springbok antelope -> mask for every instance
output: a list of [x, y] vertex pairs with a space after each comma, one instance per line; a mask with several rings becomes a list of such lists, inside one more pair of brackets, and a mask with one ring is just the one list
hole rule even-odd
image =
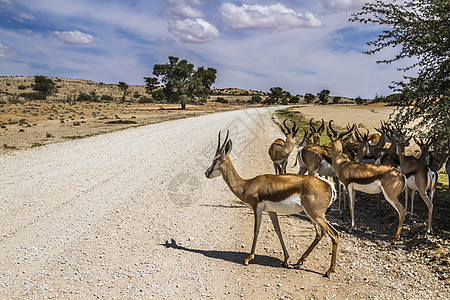
[[232, 149], [232, 142], [228, 138], [228, 133], [222, 145], [219, 131], [218, 145], [215, 156], [211, 165], [205, 172], [206, 178], [213, 178], [221, 175], [233, 193], [242, 201], [252, 208], [254, 215], [254, 236], [250, 255], [243, 261], [246, 266], [254, 257], [263, 211], [268, 212], [283, 249], [284, 257], [283, 265], [288, 266], [288, 252], [283, 240], [278, 220], [277, 213], [290, 214], [298, 213], [304, 210], [314, 224], [316, 232], [316, 236], [313, 242], [299, 260], [297, 265], [301, 265], [325, 234], [329, 235], [332, 241], [332, 254], [330, 267], [324, 275], [328, 277], [335, 269], [339, 234], [326, 219], [325, 213], [335, 198], [336, 193], [333, 183], [319, 177], [293, 174], [272, 175], [272, 174], [260, 175], [250, 179], [242, 179], [237, 172], [229, 156]]
[[285, 140], [279, 138], [274, 141], [271, 145], [269, 149], [269, 154], [274, 166], [275, 170], [275, 174], [285, 174], [289, 156], [293, 149], [295, 144], [295, 137], [299, 129], [296, 125], [295, 121], [291, 121], [294, 123], [291, 130], [286, 124], [286, 118], [283, 122], [284, 129], [282, 126], [281, 129], [284, 134], [285, 134], [286, 138]]
[[419, 162], [415, 157], [405, 155], [405, 146], [412, 137], [407, 138], [402, 126], [394, 126], [389, 127], [393, 139], [396, 144], [397, 154], [398, 152], [401, 171], [407, 178], [407, 187], [405, 195], [405, 206], [407, 209], [408, 199], [408, 188], [412, 190], [411, 197], [411, 205], [413, 208], [414, 197], [415, 191], [418, 191], [421, 197], [426, 204], [428, 209], [428, 220], [426, 233], [430, 233], [432, 229], [432, 219], [433, 205], [432, 201], [437, 179], [437, 173], [424, 163]]
[[[436, 185], [437, 173], [425, 164], [420, 162], [414, 158], [405, 156], [405, 145], [400, 142], [397, 145], [397, 150], [399, 157], [400, 165], [402, 173], [407, 177], [407, 186], [411, 191], [411, 215], [413, 212], [413, 207], [415, 191], [418, 191], [421, 197], [426, 204], [428, 209], [428, 216], [427, 233], [430, 233], [432, 229], [432, 220], [433, 204], [432, 202]], [[407, 206], [408, 194], [408, 188], [405, 195], [405, 206]]]
[[300, 166], [298, 174], [304, 174], [313, 175], [317, 174], [323, 176], [329, 177], [333, 177], [336, 185], [338, 186], [339, 194], [339, 211], [342, 217], [344, 210], [343, 210], [346, 200], [346, 196], [344, 191], [342, 190], [338, 180], [332, 166], [331, 153], [331, 148], [326, 146], [313, 143], [307, 144], [300, 144], [298, 150], [294, 167], [296, 166], [298, 161]]
[[[398, 154], [396, 152], [396, 146], [392, 139], [388, 134], [388, 131], [386, 123], [381, 122], [381, 128], [376, 130], [381, 134], [381, 138], [377, 146], [370, 147], [371, 156], [372, 156], [376, 159], [374, 163], [377, 164], [391, 166], [397, 169], [400, 169]], [[390, 147], [386, 149], [384, 147], [385, 141], [390, 142]]]
[[397, 170], [391, 167], [379, 165], [358, 163], [349, 161], [343, 154], [342, 138], [349, 134], [351, 130], [345, 132], [338, 135], [336, 131], [332, 128], [332, 121], [330, 121], [327, 130], [327, 134], [331, 140], [332, 164], [333, 168], [339, 179], [345, 187], [349, 196], [349, 204], [351, 220], [351, 224], [349, 228], [349, 233], [355, 225], [354, 218], [355, 190], [357, 190], [365, 193], [372, 194], [382, 193], [387, 201], [392, 205], [399, 215], [399, 224], [395, 235], [392, 241], [395, 242], [399, 237], [406, 213], [405, 209], [401, 205], [398, 200], [398, 196], [404, 189], [406, 185], [404, 176]]
[[310, 133], [311, 131], [313, 141], [311, 141], [315, 144], [320, 145], [320, 142], [321, 136], [324, 130], [324, 121], [322, 118], [322, 122], [321, 124], [317, 129], [315, 128], [313, 122], [312, 124], [313, 118], [311, 118], [310, 121]]

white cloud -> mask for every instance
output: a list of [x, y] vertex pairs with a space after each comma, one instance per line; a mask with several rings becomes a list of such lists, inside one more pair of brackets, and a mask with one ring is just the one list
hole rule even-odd
[[166, 0], [171, 4], [178, 4], [191, 3], [193, 5], [201, 5], [202, 3], [202, 1], [200, 0]]
[[14, 17], [14, 19], [20, 22], [24, 22], [28, 20], [36, 20], [36, 19], [33, 15], [23, 12], [18, 12], [18, 16]]
[[169, 17], [172, 19], [179, 19], [177, 20], [186, 19], [194, 19], [203, 17], [203, 13], [195, 9], [188, 5], [180, 5], [178, 6], [169, 8], [168, 11]]
[[169, 21], [169, 31], [181, 40], [187, 42], [203, 42], [219, 37], [219, 33], [216, 27], [203, 19], [197, 18], [198, 19], [172, 20]]
[[22, 28], [18, 30], [19, 32], [20, 33], [27, 36], [32, 36], [34, 34], [33, 30]]
[[96, 40], [91, 35], [83, 33], [77, 30], [73, 31], [56, 31], [52, 32], [56, 35], [56, 37], [66, 44], [71, 45], [84, 45], [92, 43]]
[[252, 5], [242, 4], [241, 7], [229, 2], [222, 5], [219, 11], [222, 14], [223, 22], [226, 26], [232, 29], [263, 29], [286, 30], [294, 28], [307, 27], [318, 27], [322, 26], [322, 22], [311, 13], [307, 13], [304, 15], [286, 7], [284, 4], [278, 3], [270, 5]]
[[5, 46], [0, 43], [0, 60], [12, 59], [13, 58], [17, 56], [16, 52], [9, 47]]
[[373, 2], [375, 1], [361, 0], [320, 0], [324, 6], [330, 9], [337, 10], [359, 9], [363, 6], [364, 3], [369, 2]]

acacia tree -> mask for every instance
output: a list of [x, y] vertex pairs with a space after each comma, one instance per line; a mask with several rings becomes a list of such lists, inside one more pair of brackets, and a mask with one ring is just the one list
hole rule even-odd
[[279, 103], [286, 104], [288, 103], [288, 99], [292, 96], [291, 95], [289, 92], [285, 91], [280, 87], [273, 87], [271, 88], [270, 89], [270, 93], [269, 93], [267, 98], [266, 99], [266, 104], [277, 104]]
[[211, 85], [215, 82], [216, 76], [216, 70], [213, 68], [204, 69], [206, 68], [201, 67], [196, 70], [193, 64], [190, 63], [186, 60], [180, 60], [177, 57], [169, 56], [169, 63], [163, 64], [155, 64], [154, 66], [153, 73], [164, 85], [163, 91], [166, 98], [169, 103], [181, 103], [181, 109], [185, 109], [188, 101], [197, 98], [205, 101], [209, 95]]
[[379, 1], [365, 4], [360, 12], [353, 14], [350, 22], [374, 23], [383, 27], [383, 31], [377, 39], [367, 44], [374, 47], [365, 54], [373, 54], [390, 47], [397, 47], [401, 50], [394, 57], [379, 61], [376, 63], [391, 63], [406, 59], [413, 59], [414, 62], [407, 66], [399, 69], [401, 71], [417, 70], [416, 75], [411, 76], [404, 75], [404, 80], [400, 82], [394, 82], [393, 88], [402, 94], [402, 106], [398, 108], [391, 120], [405, 126], [414, 121], [416, 125], [411, 129], [416, 132], [422, 128], [426, 129], [428, 134], [434, 136], [437, 141], [444, 140], [448, 146], [450, 133], [450, 120], [449, 116], [450, 104], [450, 0], [404, 0], [401, 4], [396, 2], [386, 3]]
[[157, 88], [159, 83], [158, 78], [154, 77], [144, 77], [144, 81], [146, 82], [146, 86], [145, 88], [146, 92], [152, 96], [154, 99], [154, 95], [153, 94], [156, 89]]
[[311, 104], [314, 101], [315, 97], [312, 93], [306, 93], [304, 97], [305, 100], [307, 104]]
[[32, 85], [32, 89], [38, 92], [42, 93], [42, 94], [45, 98], [50, 95], [57, 92], [57, 88], [55, 83], [54, 83], [52, 79], [46, 77], [41, 75], [37, 75], [35, 76], [34, 77], [34, 82]]
[[319, 98], [319, 103], [323, 105], [326, 105], [328, 102], [328, 97], [330, 93], [330, 91], [326, 89], [324, 89], [319, 93], [317, 95]]
[[124, 82], [119, 82], [117, 86], [123, 91], [122, 103], [123, 102], [125, 102], [125, 99], [129, 85]]

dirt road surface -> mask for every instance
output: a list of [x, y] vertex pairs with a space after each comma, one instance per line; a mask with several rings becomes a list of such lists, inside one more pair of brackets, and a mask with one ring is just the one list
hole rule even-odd
[[[300, 269], [282, 267], [281, 247], [268, 217], [264, 216], [255, 260], [248, 266], [241, 264], [251, 248], [254, 215], [230, 192], [222, 178], [207, 180], [203, 174], [211, 162], [216, 147], [218, 130], [229, 129], [233, 143], [232, 160], [241, 176], [247, 178], [274, 171], [267, 152], [270, 143], [282, 134], [271, 119], [273, 108], [255, 109], [222, 113], [161, 123], [17, 152], [0, 157], [0, 298], [74, 298], [237, 299], [282, 299], [366, 298], [397, 299], [449, 298], [449, 287], [439, 281], [429, 267], [417, 260], [404, 249], [392, 245], [382, 235], [379, 241], [365, 240], [346, 233], [332, 221], [341, 233], [337, 270], [330, 279], [321, 277], [330, 264], [331, 241], [325, 237]], [[295, 263], [314, 238], [313, 226], [304, 215], [280, 216], [283, 235], [291, 255], [290, 262]]]

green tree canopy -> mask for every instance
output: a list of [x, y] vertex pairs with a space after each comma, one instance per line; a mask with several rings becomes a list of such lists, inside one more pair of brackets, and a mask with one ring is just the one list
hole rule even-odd
[[399, 2], [387, 3], [380, 1], [365, 4], [360, 12], [352, 15], [351, 22], [374, 23], [382, 26], [383, 30], [377, 39], [368, 43], [373, 48], [365, 53], [374, 54], [386, 48], [395, 47], [399, 49], [398, 53], [394, 56], [376, 63], [391, 63], [406, 59], [412, 59], [413, 63], [398, 69], [402, 71], [418, 71], [415, 75], [404, 75], [404, 80], [400, 82], [394, 82], [394, 89], [402, 94], [402, 105], [396, 112], [392, 119], [404, 126], [412, 123], [416, 124], [411, 130], [415, 132], [425, 129], [439, 141], [445, 140], [448, 146], [450, 133], [450, 92], [450, 0], [406, 0]]
[[309, 104], [313, 102], [315, 98], [314, 94], [310, 93], [306, 93], [304, 97], [305, 100], [307, 104]]
[[144, 81], [146, 82], [146, 86], [145, 88], [147, 93], [153, 96], [153, 92], [155, 91], [159, 84], [159, 82], [158, 78], [154, 77], [144, 77]]
[[129, 87], [129, 85], [124, 82], [119, 82], [117, 86], [123, 91], [122, 103], [123, 102], [125, 101], [126, 94], [128, 93], [127, 91]]
[[202, 67], [195, 69], [194, 65], [185, 60], [180, 60], [177, 57], [169, 56], [169, 63], [163, 64], [155, 64], [154, 66], [153, 73], [160, 81], [164, 86], [163, 91], [168, 102], [171, 103], [181, 103], [181, 108], [185, 109], [186, 105], [189, 100], [199, 99], [201, 101], [205, 101], [209, 96], [211, 86], [215, 81], [217, 71], [213, 68], [206, 68]]
[[286, 104], [288, 103], [288, 99], [290, 99], [291, 95], [289, 92], [285, 91], [280, 87], [272, 87], [271, 89], [270, 87], [270, 92], [265, 100], [266, 104], [280, 104], [278, 103]]
[[317, 95], [319, 98], [319, 103], [323, 105], [327, 104], [328, 102], [328, 97], [330, 93], [330, 91], [326, 89], [324, 89]]
[[32, 89], [36, 91], [40, 92], [46, 97], [53, 94], [57, 92], [57, 88], [55, 83], [54, 83], [52, 79], [46, 77], [41, 75], [38, 75], [34, 76], [34, 84], [32, 84]]

